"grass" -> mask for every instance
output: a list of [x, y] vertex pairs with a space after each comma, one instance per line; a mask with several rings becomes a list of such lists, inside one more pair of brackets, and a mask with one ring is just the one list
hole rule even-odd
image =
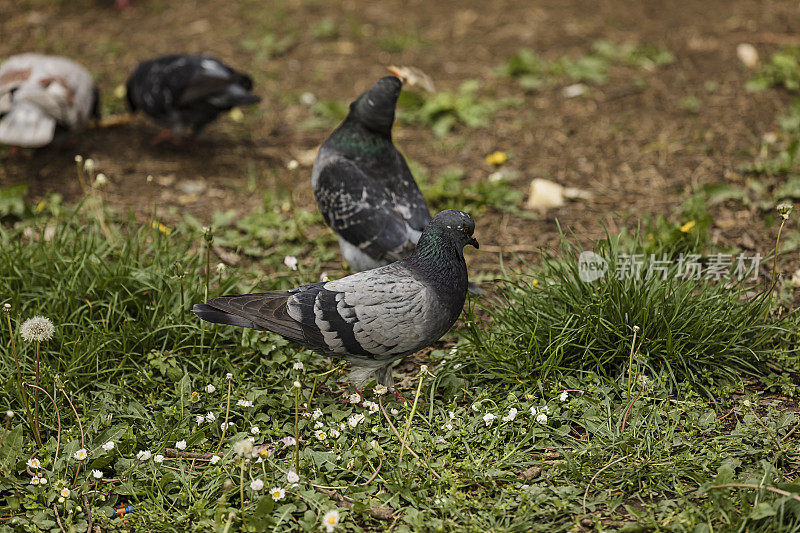
[[748, 90], [755, 91], [762, 91], [772, 87], [782, 87], [791, 92], [797, 92], [800, 88], [800, 47], [796, 46], [787, 46], [779, 51], [771, 55], [769, 61], [762, 65], [757, 74], [748, 82], [747, 86]]
[[600, 85], [607, 83], [610, 69], [615, 66], [622, 65], [649, 71], [674, 61], [674, 57], [669, 51], [660, 49], [650, 45], [637, 45], [633, 43], [616, 44], [606, 41], [596, 41], [592, 46], [592, 52], [577, 57], [563, 56], [551, 61], [545, 59], [529, 49], [522, 49], [508, 58], [506, 62], [495, 70], [498, 75], [516, 78], [524, 91], [537, 91], [566, 80]]
[[[467, 350], [486, 379], [513, 382], [543, 379], [565, 372], [583, 371], [602, 376], [621, 389], [629, 388], [628, 374], [633, 366], [675, 393], [690, 388], [712, 397], [720, 378], [735, 379], [743, 375], [766, 375], [765, 363], [782, 351], [793, 351], [789, 339], [793, 338], [796, 323], [790, 318], [764, 322], [771, 305], [769, 288], [753, 289], [748, 282], [754, 272], [743, 270], [741, 283], [734, 271], [737, 266], [736, 255], [722, 273], [728, 282], [708, 282], [702, 273], [699, 279], [684, 279], [687, 266], [680, 272], [677, 255], [646, 255], [642, 246], [629, 251], [620, 247], [619, 239], [609, 238], [598, 244], [597, 252], [609, 268], [604, 277], [592, 282], [582, 281], [578, 257], [581, 250], [565, 241], [561, 255], [546, 255], [541, 270], [502, 285], [495, 305], [487, 304], [482, 309], [491, 314], [492, 321], [479, 320], [479, 314], [473, 313], [467, 323]], [[631, 265], [632, 253], [641, 264], [637, 273]], [[744, 269], [752, 268], [751, 260], [743, 262]], [[709, 257], [704, 262], [703, 268], [710, 268]]]
[[[743, 395], [731, 395], [741, 382], [729, 373], [761, 374], [763, 362], [797, 338], [779, 318], [763, 324], [754, 317], [769, 307], [766, 298], [741, 300], [742, 293], [702, 284], [687, 286], [607, 280], [593, 285], [576, 283], [574, 260], [551, 256], [537, 286], [510, 283], [500, 290], [515, 306], [488, 308], [425, 357], [430, 370], [423, 381], [411, 370], [407, 393], [421, 392], [407, 442], [421, 460], [402, 450], [399, 435], [410, 419], [411, 407], [372, 394], [364, 407], [340, 401], [349, 391], [338, 366], [330, 374], [328, 360], [293, 347], [274, 335], [199, 323], [187, 311], [206, 291], [204, 235], [190, 218], [170, 228], [120, 218], [105, 208], [99, 225], [94, 193], [76, 210], [48, 201], [0, 230], [0, 303], [11, 303], [10, 319], [25, 382], [34, 380], [33, 348], [18, 336], [19, 323], [35, 314], [50, 317], [57, 327], [54, 339], [42, 343], [41, 384], [55, 402], [41, 395], [43, 448], [37, 449], [24, 413], [5, 321], [0, 353], [5, 380], [0, 391], [0, 406], [17, 411], [0, 438], [0, 528], [57, 530], [57, 516], [66, 529], [86, 530], [89, 517], [104, 530], [214, 531], [319, 530], [323, 513], [338, 507], [332, 490], [356, 501], [340, 509], [341, 529], [444, 530], [564, 530], [588, 527], [692, 531], [712, 523], [715, 531], [793, 531], [799, 526], [793, 472], [797, 468], [795, 415], [752, 387]], [[280, 241], [279, 256], [311, 222], [276, 221], [269, 217], [286, 199], [266, 196], [263, 210], [237, 222], [222, 212], [215, 218], [214, 243], [232, 249]], [[318, 262], [294, 273], [269, 261], [263, 265], [262, 288], [285, 287], [317, 278]], [[250, 291], [255, 279], [245, 267], [210, 275], [210, 294]], [[31, 485], [25, 462], [34, 454], [41, 462], [47, 485]], [[255, 458], [237, 458], [234, 445], [250, 436], [263, 452]], [[641, 328], [633, 365], [629, 366], [633, 324]], [[107, 517], [122, 504], [136, 509], [122, 520]], [[697, 393], [714, 386], [716, 403]], [[298, 460], [298, 485], [286, 480]], [[282, 487], [286, 495], [276, 501], [267, 490]], [[89, 451], [87, 460], [74, 459], [81, 447]], [[549, 335], [552, 356], [540, 349]], [[519, 350], [530, 345], [539, 360]], [[299, 448], [283, 442], [299, 436]]]

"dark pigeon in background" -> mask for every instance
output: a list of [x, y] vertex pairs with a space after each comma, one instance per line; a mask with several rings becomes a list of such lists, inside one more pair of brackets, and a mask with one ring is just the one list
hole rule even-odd
[[127, 82], [127, 101], [131, 111], [141, 110], [170, 130], [158, 137], [169, 137], [170, 133], [178, 136], [194, 138], [209, 123], [216, 119], [219, 114], [235, 107], [259, 103], [261, 98], [250, 93], [253, 84], [250, 77], [236, 71], [219, 61], [206, 55], [168, 55], [140, 63]]
[[91, 118], [98, 118], [98, 93], [90, 74], [83, 66], [65, 57], [28, 53], [11, 56], [0, 67], [0, 143], [18, 147], [40, 147], [51, 143], [58, 131], [73, 131], [87, 126]]
[[350, 381], [360, 389], [374, 373], [378, 383], [393, 390], [392, 363], [433, 343], [448, 331], [462, 311], [468, 286], [467, 271], [462, 248], [468, 244], [478, 247], [478, 242], [473, 236], [475, 225], [469, 214], [456, 210], [447, 210], [438, 214], [423, 231], [416, 249], [406, 258], [388, 265], [354, 274], [338, 280], [304, 285], [291, 290], [212, 298], [205, 304], [195, 304], [192, 312], [205, 321], [275, 332], [285, 338], [324, 355], [349, 361], [352, 366]]
[[318, 153], [312, 173], [312, 185], [319, 208], [326, 222], [338, 236], [343, 256], [354, 270], [361, 271], [382, 266], [407, 256], [414, 249], [422, 231], [431, 219], [427, 204], [403, 156], [393, 144], [391, 130], [394, 120], [396, 103], [403, 83], [398, 77], [388, 76], [381, 79], [351, 104], [348, 116], [323, 144]]

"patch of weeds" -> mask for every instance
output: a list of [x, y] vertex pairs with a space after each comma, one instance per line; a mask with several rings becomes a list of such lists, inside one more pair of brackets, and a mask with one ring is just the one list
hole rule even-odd
[[578, 57], [563, 56], [553, 61], [546, 60], [530, 50], [522, 49], [508, 58], [505, 64], [495, 69], [498, 75], [516, 78], [525, 91], [535, 91], [548, 87], [564, 79], [574, 82], [597, 84], [607, 83], [609, 69], [615, 65], [626, 65], [646, 70], [650, 70], [673, 61], [674, 57], [670, 52], [648, 45], [639, 46], [633, 43], [623, 43], [618, 45], [605, 41], [597, 41], [592, 46], [592, 52]]
[[263, 62], [275, 57], [283, 55], [295, 45], [296, 41], [293, 35], [285, 35], [279, 38], [274, 32], [266, 32], [258, 38], [245, 38], [240, 41], [240, 46], [246, 51], [252, 54], [257, 62]]
[[689, 95], [679, 100], [679, 107], [683, 110], [689, 113], [694, 114], [698, 114], [702, 107], [702, 103], [700, 99], [693, 95]]
[[385, 35], [378, 37], [377, 44], [380, 49], [389, 53], [399, 53], [424, 46], [429, 43], [422, 39], [416, 31], [400, 32], [391, 31]]
[[445, 169], [432, 179], [426, 167], [409, 160], [409, 165], [433, 213], [446, 209], [460, 209], [474, 214], [480, 213], [489, 208], [502, 212], [520, 213], [520, 207], [525, 195], [513, 186], [513, 177], [504, 179], [479, 181], [472, 183], [465, 183], [465, 170], [459, 167], [450, 167]]
[[430, 127], [437, 136], [441, 137], [446, 135], [459, 124], [467, 128], [478, 128], [488, 125], [494, 113], [501, 109], [521, 105], [521, 100], [516, 98], [508, 98], [494, 99], [482, 98], [477, 95], [480, 84], [479, 80], [468, 80], [461, 85], [457, 91], [441, 91], [431, 95], [407, 91], [402, 92], [399, 99], [398, 120], [408, 124], [420, 124]]
[[780, 135], [771, 143], [762, 143], [756, 161], [740, 165], [740, 171], [753, 174], [765, 174], [770, 176], [781, 175], [800, 174], [800, 155], [797, 150], [800, 145], [800, 102], [795, 101], [792, 105], [789, 114], [778, 118], [778, 123], [780, 130]]
[[334, 19], [328, 17], [321, 20], [308, 31], [312, 39], [325, 41], [328, 40], [332, 40], [338, 37], [339, 33], [338, 25]]
[[777, 52], [772, 54], [768, 62], [763, 65], [758, 72], [747, 84], [747, 89], [753, 91], [762, 91], [772, 87], [782, 87], [793, 92], [800, 90], [800, 47], [796, 46], [788, 46]]
[[[501, 380], [533, 379], [561, 372], [594, 372], [615, 384], [624, 379], [632, 363], [676, 391], [687, 385], [710, 396], [720, 378], [737, 379], [740, 374], [765, 375], [764, 362], [787, 348], [782, 342], [795, 327], [786, 317], [764, 322], [771, 305], [769, 288], [759, 290], [749, 286], [753, 261], [732, 258], [716, 264], [716, 279], [707, 277], [715, 256], [710, 256], [691, 267], [692, 258], [649, 255], [641, 248], [625, 254], [617, 238], [608, 238], [598, 243], [595, 250], [608, 270], [593, 282], [584, 281], [579, 248], [563, 239], [561, 254], [546, 254], [541, 267], [502, 287], [497, 301], [471, 313], [466, 330], [469, 357], [485, 375]], [[491, 320], [477, 320], [488, 314]]]
[[14, 219], [21, 219], [31, 215], [32, 211], [25, 200], [25, 196], [28, 188], [26, 184], [18, 184], [5, 187], [0, 187], [0, 221]]
[[312, 116], [302, 121], [297, 127], [308, 130], [311, 129], [332, 129], [342, 122], [349, 112], [349, 103], [344, 101], [330, 100], [318, 100], [311, 106]]

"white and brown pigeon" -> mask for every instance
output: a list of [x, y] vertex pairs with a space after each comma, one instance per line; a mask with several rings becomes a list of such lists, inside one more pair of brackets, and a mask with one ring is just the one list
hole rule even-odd
[[463, 247], [468, 244], [478, 247], [478, 242], [473, 236], [475, 225], [469, 214], [456, 210], [445, 210], [436, 215], [423, 231], [418, 244], [410, 256], [388, 265], [354, 274], [338, 280], [304, 285], [291, 290], [212, 298], [205, 304], [195, 304], [192, 312], [205, 321], [274, 332], [305, 347], [327, 356], [348, 361], [351, 365], [350, 381], [360, 389], [374, 373], [378, 383], [392, 389], [394, 384], [391, 368], [394, 362], [431, 344], [447, 332], [460, 315], [465, 301], [468, 283]]
[[161, 125], [170, 128], [155, 140], [159, 141], [171, 135], [194, 138], [208, 124], [217, 118], [219, 114], [235, 107], [259, 103], [261, 98], [251, 93], [253, 83], [250, 77], [231, 68], [220, 61], [206, 55], [175, 54], [152, 59], [140, 63], [127, 81], [126, 92], [128, 105], [132, 112], [141, 110]]
[[98, 93], [90, 74], [84, 67], [68, 58], [32, 53], [10, 56], [0, 67], [0, 143], [20, 147], [40, 147], [51, 143], [58, 130], [73, 131], [86, 126], [90, 120], [98, 116]]

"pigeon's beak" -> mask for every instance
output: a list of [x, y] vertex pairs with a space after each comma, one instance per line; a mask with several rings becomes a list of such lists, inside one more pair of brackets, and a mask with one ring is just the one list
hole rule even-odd
[[400, 78], [401, 81], [405, 83], [406, 79], [406, 75], [397, 67], [393, 66], [389, 66], [385, 67], [395, 76], [399, 78]]
[[479, 244], [477, 240], [473, 237], [467, 242], [476, 248], [477, 249], [479, 249]]

